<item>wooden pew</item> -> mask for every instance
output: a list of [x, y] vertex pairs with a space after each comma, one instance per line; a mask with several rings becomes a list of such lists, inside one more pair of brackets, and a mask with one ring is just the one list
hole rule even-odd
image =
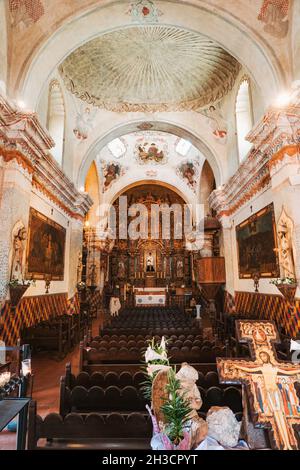
[[[44, 419], [37, 415], [36, 402], [32, 401], [29, 408], [28, 440], [27, 443], [28, 450], [56, 450], [60, 449], [69, 450], [97, 449], [110, 450], [127, 450], [150, 449], [150, 442], [152, 435], [152, 423], [149, 417], [139, 413], [133, 413], [125, 416], [118, 413], [112, 413], [106, 416], [95, 413], [84, 416], [72, 413], [64, 417], [55, 413], [48, 414]], [[46, 443], [43, 441], [39, 441], [46, 439]]]

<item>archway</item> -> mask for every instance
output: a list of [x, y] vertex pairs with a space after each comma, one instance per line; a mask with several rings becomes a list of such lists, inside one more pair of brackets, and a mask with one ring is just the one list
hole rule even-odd
[[155, 121], [151, 120], [146, 122], [143, 120], [134, 120], [128, 123], [124, 124], [123, 123], [109, 129], [101, 135], [97, 134], [97, 138], [86, 151], [85, 155], [82, 160], [76, 178], [78, 188], [83, 185], [88, 170], [91, 164], [96, 158], [99, 153], [110, 141], [128, 134], [139, 131], [144, 128], [153, 131], [159, 131], [169, 133], [190, 141], [201, 153], [208, 161], [215, 177], [216, 184], [219, 185], [223, 182], [225, 172], [213, 148], [206, 142], [187, 127], [184, 127], [177, 124], [173, 123], [166, 119], [163, 121]]

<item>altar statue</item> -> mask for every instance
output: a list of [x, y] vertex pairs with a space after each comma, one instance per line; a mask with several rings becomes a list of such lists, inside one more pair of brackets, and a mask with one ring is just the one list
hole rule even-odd
[[148, 257], [147, 255], [146, 264], [146, 271], [149, 272], [153, 272], [155, 271], [154, 264], [154, 259], [152, 255], [152, 253], [149, 253]]

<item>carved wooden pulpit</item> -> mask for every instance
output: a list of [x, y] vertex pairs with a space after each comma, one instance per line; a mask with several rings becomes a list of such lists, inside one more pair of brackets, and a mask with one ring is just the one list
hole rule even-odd
[[248, 343], [253, 361], [241, 359], [217, 359], [217, 367], [221, 383], [240, 384], [244, 385], [249, 398], [251, 413], [251, 417], [255, 427], [266, 428], [269, 432], [271, 444], [274, 449], [287, 450], [300, 449], [300, 405], [295, 387], [295, 383], [300, 381], [300, 363], [291, 363], [277, 360], [274, 344], [279, 342], [279, 336], [275, 324], [271, 321], [236, 321], [237, 338], [240, 343]]

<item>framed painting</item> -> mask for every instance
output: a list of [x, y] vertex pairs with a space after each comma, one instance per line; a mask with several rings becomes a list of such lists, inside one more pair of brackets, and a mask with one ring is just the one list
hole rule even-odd
[[64, 274], [65, 245], [66, 241], [66, 229], [37, 211], [31, 207], [29, 219], [29, 229], [27, 246], [26, 269], [26, 275], [27, 279], [45, 279], [50, 278], [53, 280], [64, 280]]
[[279, 277], [280, 273], [277, 251], [277, 241], [275, 220], [273, 204], [270, 204], [246, 220], [236, 227], [236, 232], [239, 272], [239, 278], [252, 278], [254, 274], [259, 273], [260, 277], [264, 278]]

